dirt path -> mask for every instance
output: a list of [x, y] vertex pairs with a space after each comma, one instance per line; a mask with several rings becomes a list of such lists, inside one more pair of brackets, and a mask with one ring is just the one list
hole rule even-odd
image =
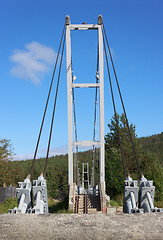
[[43, 215], [18, 215], [0, 214], [0, 240], [11, 239], [11, 240], [28, 239], [46, 240], [53, 239], [60, 239], [64, 240], [75, 239], [90, 239], [94, 240], [98, 239], [102, 240], [109, 239], [117, 240], [126, 239], [142, 240], [146, 239], [153, 240], [163, 240], [163, 213], [156, 213], [150, 214], [116, 214], [115, 215], [97, 214], [82, 215], [74, 214], [49, 214], [45, 216]]

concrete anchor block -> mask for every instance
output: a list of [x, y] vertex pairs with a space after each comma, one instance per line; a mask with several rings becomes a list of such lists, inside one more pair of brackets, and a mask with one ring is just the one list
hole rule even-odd
[[26, 176], [28, 177], [23, 181], [25, 182], [18, 182], [19, 188], [16, 188], [16, 192], [18, 203], [18, 208], [16, 207], [13, 209], [9, 209], [9, 213], [13, 213], [17, 214], [20, 213], [24, 214], [25, 213], [29, 210], [30, 210], [32, 206], [31, 197], [31, 187], [30, 176]]
[[139, 188], [137, 186], [137, 181], [135, 180], [131, 180], [133, 179], [129, 176], [124, 182], [124, 193], [123, 208], [123, 212], [126, 213], [143, 213], [143, 209], [138, 209], [137, 205], [138, 201], [138, 192]]
[[33, 209], [29, 210], [28, 213], [45, 214], [49, 213], [48, 212], [48, 205], [47, 190], [47, 186], [46, 181], [43, 176], [43, 174], [41, 174], [38, 178], [38, 180], [33, 180], [33, 195], [34, 205]]
[[154, 203], [155, 186], [153, 186], [153, 181], [151, 180], [147, 180], [143, 175], [140, 181], [140, 185], [139, 198], [139, 204], [140, 208], [144, 209], [144, 212], [163, 212], [163, 209], [161, 208], [154, 207], [153, 201]]

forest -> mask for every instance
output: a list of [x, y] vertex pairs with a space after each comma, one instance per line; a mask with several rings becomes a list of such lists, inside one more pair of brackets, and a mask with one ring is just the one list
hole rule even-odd
[[[148, 180], [153, 180], [156, 188], [155, 199], [156, 202], [163, 203], [163, 131], [162, 133], [150, 136], [138, 138], [135, 132], [135, 126], [130, 123], [130, 129], [140, 166], [141, 172]], [[119, 146], [115, 117], [113, 116], [110, 123], [108, 125], [108, 133], [105, 137], [105, 168], [106, 174], [105, 178], [106, 182], [106, 192], [111, 198], [118, 202], [122, 202], [124, 183], [124, 174], [122, 165], [121, 154]], [[14, 152], [11, 142], [5, 139], [0, 139], [0, 187], [2, 187], [4, 182], [8, 185], [17, 186], [18, 181], [23, 181], [30, 171], [33, 159], [21, 161], [12, 161], [11, 157]], [[68, 195], [68, 154], [64, 155], [58, 155], [49, 158], [46, 176], [48, 191], [48, 196], [52, 199], [57, 199], [61, 201]], [[126, 172], [134, 179], [139, 180], [139, 176], [137, 167], [132, 147], [128, 133], [126, 122], [124, 115], [118, 115], [119, 129], [125, 164]], [[31, 180], [36, 179], [43, 172], [45, 164], [45, 159], [41, 158], [36, 160]], [[89, 150], [79, 153], [79, 158], [81, 162], [88, 162], [91, 166], [93, 151]], [[99, 165], [97, 161], [95, 165], [96, 173], [96, 181], [98, 181], [98, 173]]]
[[149, 152], [155, 155], [159, 160], [162, 166], [163, 166], [163, 132], [160, 133], [162, 134], [156, 134], [151, 136], [139, 138], [140, 143], [142, 144], [143, 148], [144, 149]]

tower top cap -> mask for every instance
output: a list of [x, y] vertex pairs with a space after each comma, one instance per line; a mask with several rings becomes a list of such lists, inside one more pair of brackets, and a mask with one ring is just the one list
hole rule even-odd
[[99, 25], [103, 24], [103, 19], [102, 15], [99, 15], [98, 18], [98, 23]]
[[65, 25], [70, 25], [70, 19], [69, 15], [66, 15], [65, 21]]

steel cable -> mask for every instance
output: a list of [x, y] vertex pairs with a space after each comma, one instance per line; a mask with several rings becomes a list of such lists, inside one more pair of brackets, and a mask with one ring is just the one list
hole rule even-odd
[[64, 26], [61, 38], [60, 43], [58, 50], [58, 52], [54, 68], [51, 82], [48, 95], [46, 103], [44, 112], [42, 120], [40, 129], [38, 138], [36, 146], [33, 160], [30, 172], [30, 177], [32, 174], [36, 158], [38, 148], [39, 144], [42, 131], [44, 122], [47, 109], [49, 101], [50, 96], [53, 83], [55, 73], [58, 61], [59, 56], [62, 43], [64, 33], [65, 29], [65, 24]]
[[103, 24], [103, 30], [106, 41], [109, 52], [110, 57], [111, 61], [114, 74], [118, 90], [120, 98], [124, 113], [126, 120], [127, 127], [128, 129], [129, 135], [133, 150], [137, 166], [139, 174], [140, 179], [141, 177], [141, 172], [138, 158], [136, 152], [132, 137], [130, 129], [128, 120], [124, 104], [120, 88], [117, 77], [114, 65], [112, 56], [110, 48], [106, 34], [105, 28]]
[[123, 168], [124, 174], [124, 175], [125, 180], [127, 176], [126, 174], [126, 170], [124, 160], [123, 152], [121, 142], [120, 136], [119, 127], [117, 116], [115, 104], [113, 91], [111, 79], [109, 67], [108, 60], [107, 56], [105, 42], [104, 37], [103, 35], [104, 49], [105, 55], [107, 66], [108, 73], [110, 86], [111, 92], [112, 100], [114, 111], [116, 122], [117, 131], [118, 135], [119, 143], [121, 154]]
[[57, 99], [58, 93], [59, 83], [61, 70], [63, 55], [64, 47], [65, 43], [65, 39], [66, 35], [64, 31], [64, 37], [62, 49], [60, 64], [59, 69], [57, 84], [55, 98], [54, 104], [52, 117], [51, 124], [50, 132], [49, 137], [47, 152], [45, 165], [44, 172], [44, 178], [46, 175], [47, 168], [49, 153], [51, 140], [53, 125], [55, 112]]

